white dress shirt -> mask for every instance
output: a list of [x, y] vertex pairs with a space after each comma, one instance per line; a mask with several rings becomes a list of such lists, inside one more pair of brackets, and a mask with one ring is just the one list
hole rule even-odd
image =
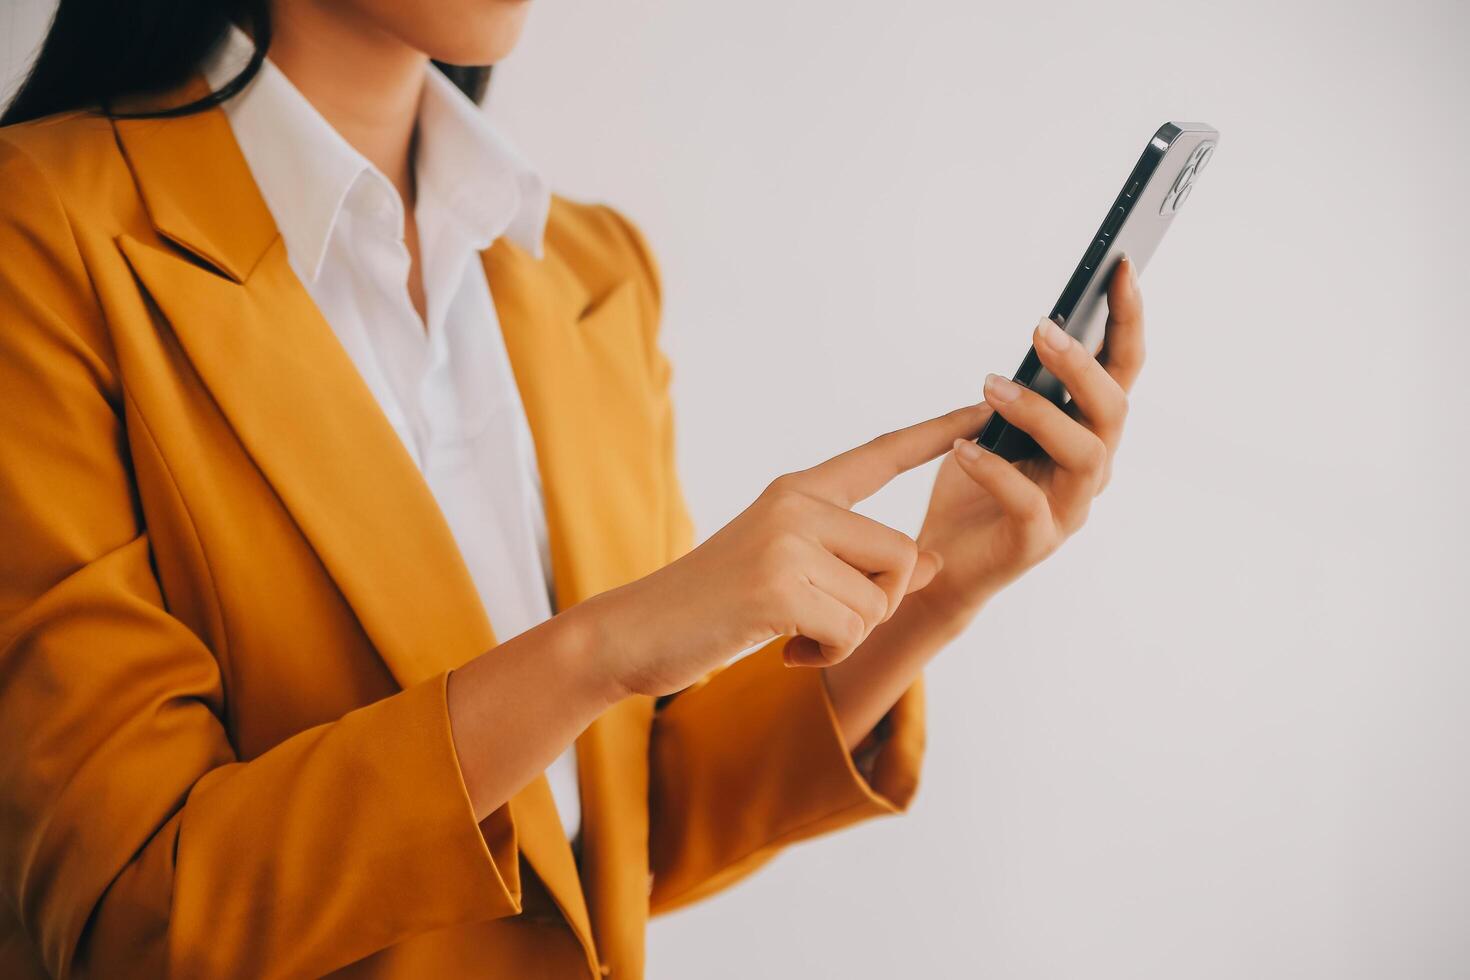
[[[427, 482], [456, 540], [499, 641], [507, 640], [552, 616], [546, 519], [533, 443], [479, 254], [501, 235], [539, 257], [551, 197], [545, 185], [474, 103], [430, 66], [420, 105], [415, 159], [416, 207], [427, 321], [421, 320], [410, 299], [402, 201], [392, 183], [330, 125], [269, 59], [249, 86], [223, 106], [240, 147], [284, 240], [290, 265], [311, 295]], [[574, 747], [570, 747], [546, 772], [565, 831], [574, 839], [581, 823]], [[217, 90], [250, 58], [253, 44], [234, 28], [205, 66], [204, 75]]]

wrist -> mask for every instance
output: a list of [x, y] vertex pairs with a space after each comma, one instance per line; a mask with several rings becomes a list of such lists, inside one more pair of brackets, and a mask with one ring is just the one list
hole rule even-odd
[[895, 618], [910, 614], [908, 619], [924, 622], [927, 630], [944, 637], [945, 642], [961, 633], [979, 613], [989, 599], [989, 594], [953, 588], [942, 572], [926, 587], [906, 597]]
[[968, 607], [926, 595], [928, 587], [907, 596], [891, 619], [879, 625], [849, 658], [822, 670], [827, 692], [848, 750], [853, 752], [917, 679], [928, 662], [959, 636], [974, 614]]
[[581, 696], [605, 710], [627, 697], [630, 692], [616, 667], [620, 661], [612, 642], [618, 631], [609, 624], [605, 603], [600, 596], [575, 605], [548, 621], [547, 626], [555, 631], [551, 644], [558, 667], [564, 677], [570, 678]]

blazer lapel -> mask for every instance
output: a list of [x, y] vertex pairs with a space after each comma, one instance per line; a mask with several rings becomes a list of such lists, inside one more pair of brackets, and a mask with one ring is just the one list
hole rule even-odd
[[544, 259], [537, 260], [503, 238], [485, 251], [485, 266], [517, 384], [532, 432], [542, 479], [557, 607], [562, 609], [656, 569], [666, 553], [662, 532], [665, 505], [656, 406], [649, 384], [648, 356], [634, 282], [622, 281], [594, 299], [552, 243]]
[[[117, 120], [115, 129], [156, 229], [185, 254], [122, 236], [118, 245], [211, 395], [324, 564], [397, 681], [406, 687], [459, 664], [494, 644], [493, 632], [451, 532], [421, 475], [328, 325], [288, 264], [285, 248], [221, 110], [173, 119]], [[183, 91], [186, 98], [203, 91], [197, 80]]]
[[[549, 236], [545, 258], [538, 261], [506, 240], [497, 240], [485, 254], [485, 266], [519, 391], [532, 431], [542, 481], [557, 606], [561, 610], [658, 568], [668, 551], [662, 536], [665, 508], [656, 404], [649, 386], [646, 343], [633, 282], [623, 281], [593, 298]], [[605, 936], [626, 932], [647, 903], [647, 762], [653, 707], [651, 699], [632, 698], [614, 707], [591, 725], [577, 741], [586, 901], [594, 934]], [[535, 865], [566, 868], [564, 836], [526, 842]], [[550, 884], [554, 892], [570, 893], [575, 883], [571, 871]]]

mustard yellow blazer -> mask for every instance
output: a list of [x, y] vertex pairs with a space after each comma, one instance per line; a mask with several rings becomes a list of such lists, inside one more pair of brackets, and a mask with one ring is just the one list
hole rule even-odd
[[[476, 825], [453, 751], [444, 698], [447, 673], [497, 642], [449, 530], [421, 476], [298, 279], [221, 111], [175, 119], [116, 121], [77, 112], [0, 130], [0, 976], [359, 977], [641, 977], [647, 917], [703, 897], [749, 872], [786, 844], [906, 806], [915, 788], [923, 738], [917, 690], [891, 713], [886, 740], [865, 780], [844, 749], [818, 672], [782, 668], [777, 643], [670, 700], [627, 699], [577, 740], [584, 827], [579, 856], [567, 844], [544, 777]], [[658, 568], [691, 545], [691, 530], [675, 475], [668, 365], [658, 348], [659, 278], [641, 236], [611, 209], [556, 200], [541, 261], [500, 240], [482, 256], [541, 463], [557, 604], [562, 608]]]

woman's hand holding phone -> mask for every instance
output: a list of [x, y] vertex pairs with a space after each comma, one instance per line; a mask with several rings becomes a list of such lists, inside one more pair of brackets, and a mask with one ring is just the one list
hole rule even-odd
[[1049, 555], [1086, 521], [1093, 497], [1106, 485], [1127, 414], [1127, 394], [1143, 365], [1144, 353], [1142, 306], [1132, 262], [1120, 263], [1109, 284], [1107, 333], [1099, 358], [1047, 320], [1038, 325], [1032, 338], [1042, 364], [1065, 384], [1073, 399], [1065, 408], [993, 374], [985, 387], [989, 408], [1032, 437], [1045, 453], [1013, 464], [966, 439], [958, 441], [941, 465], [917, 545], [941, 558], [942, 569], [925, 589], [907, 599], [899, 613], [874, 632], [855, 655], [826, 670], [827, 686], [847, 744], [852, 748], [867, 734], [912, 683], [927, 662], [964, 628], [992, 596]]
[[1045, 453], [1013, 465], [967, 440], [958, 442], [938, 475], [918, 544], [944, 558], [944, 572], [926, 592], [924, 604], [968, 621], [991, 596], [1050, 554], [1086, 521], [1093, 498], [1105, 488], [1124, 428], [1128, 407], [1128, 394], [1144, 363], [1144, 325], [1141, 299], [1132, 262], [1121, 261], [1107, 289], [1109, 314], [1103, 351], [1096, 357], [1048, 319], [1038, 323], [1032, 342], [1043, 365], [1065, 384], [1072, 400], [1063, 408], [997, 374], [986, 379], [985, 399], [994, 411], [1033, 438]]

